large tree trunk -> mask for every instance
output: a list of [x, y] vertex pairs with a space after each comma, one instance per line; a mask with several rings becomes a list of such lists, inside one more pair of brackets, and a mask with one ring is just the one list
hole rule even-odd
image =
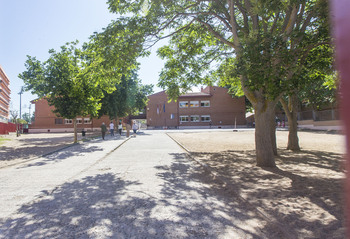
[[256, 103], [255, 107], [255, 122], [256, 126], [255, 133], [256, 155], [257, 162], [257, 166], [264, 167], [276, 167], [274, 156], [277, 151], [275, 134], [272, 133], [275, 132], [275, 126], [274, 121], [275, 115], [275, 111], [274, 111], [276, 103], [264, 100], [266, 101], [260, 101]]
[[[279, 155], [278, 154], [277, 149], [276, 132], [276, 126], [275, 115], [275, 111], [273, 111], [273, 118], [270, 123], [271, 124], [270, 131], [271, 129], [270, 134], [272, 144], [272, 148], [275, 156]], [[274, 106], [273, 106], [274, 108], [276, 107]]]
[[282, 98], [280, 101], [284, 109], [286, 115], [288, 119], [288, 125], [289, 131], [287, 149], [289, 150], [296, 151], [300, 151], [299, 141], [298, 137], [297, 116], [297, 96], [294, 94], [289, 96], [289, 102], [287, 106], [287, 104]]
[[288, 118], [289, 133], [288, 138], [288, 143], [287, 148], [288, 150], [299, 151], [300, 149], [298, 137], [297, 130], [298, 132], [297, 121], [297, 114], [296, 112], [292, 112], [290, 117], [287, 116]]
[[78, 142], [77, 137], [78, 139], [77, 134], [77, 125], [76, 118], [73, 119], [74, 131], [74, 143], [77, 143]]
[[276, 167], [275, 160], [274, 156], [277, 155], [276, 133], [275, 120], [275, 107], [280, 97], [278, 97], [274, 100], [268, 100], [264, 94], [263, 90], [253, 91], [244, 86], [247, 79], [243, 76], [240, 77], [241, 85], [245, 95], [252, 104], [254, 108], [255, 114], [255, 140], [256, 154], [257, 166], [264, 167]]

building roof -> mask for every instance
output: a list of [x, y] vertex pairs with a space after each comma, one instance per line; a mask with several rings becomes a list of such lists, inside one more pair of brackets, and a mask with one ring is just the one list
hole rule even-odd
[[[210, 94], [206, 92], [188, 92], [190, 93], [186, 93], [179, 96], [179, 98], [192, 97], [211, 97], [211, 94]], [[160, 94], [166, 94], [166, 91], [162, 91], [155, 93], [149, 96], [154, 96]]]
[[211, 97], [211, 94], [203, 92], [192, 92], [184, 94], [180, 96], [179, 97], [179, 98], [192, 97], [203, 97], [203, 96], [207, 97]]

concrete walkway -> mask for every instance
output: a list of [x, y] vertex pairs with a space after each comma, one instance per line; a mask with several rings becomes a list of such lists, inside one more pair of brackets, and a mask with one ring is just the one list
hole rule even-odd
[[43, 158], [19, 165], [0, 169], [0, 238], [277, 238], [281, 236], [274, 226], [263, 220], [247, 205], [234, 197], [233, 193], [226, 189], [187, 157], [186, 153], [162, 131], [146, 131], [134, 138], [126, 139], [97, 140], [71, 147]]

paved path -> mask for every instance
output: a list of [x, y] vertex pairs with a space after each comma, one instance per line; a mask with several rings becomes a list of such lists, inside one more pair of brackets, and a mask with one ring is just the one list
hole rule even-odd
[[247, 205], [234, 198], [233, 194], [207, 175], [201, 168], [188, 159], [184, 151], [163, 132], [145, 131], [144, 133], [128, 140], [117, 139], [104, 141], [96, 140], [81, 145], [77, 145], [46, 157], [16, 166], [0, 169], [0, 238], [274, 238], [279, 236], [272, 225], [258, 217]]

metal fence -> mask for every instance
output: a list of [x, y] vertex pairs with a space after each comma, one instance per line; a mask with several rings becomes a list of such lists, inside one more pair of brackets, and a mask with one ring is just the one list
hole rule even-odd
[[298, 120], [309, 120], [320, 121], [339, 120], [339, 110], [337, 109], [329, 109], [331, 110], [313, 111], [307, 111], [299, 112], [298, 115]]

